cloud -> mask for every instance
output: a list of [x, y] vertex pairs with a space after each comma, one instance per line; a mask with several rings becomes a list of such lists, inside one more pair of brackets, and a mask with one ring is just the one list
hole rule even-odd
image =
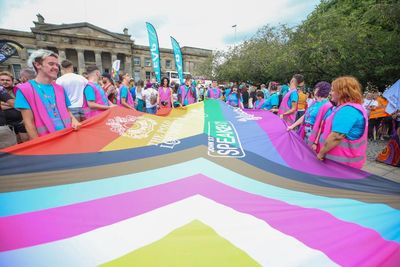
[[0, 0], [0, 5], [2, 12], [0, 19], [0, 28], [28, 31], [33, 25], [32, 21], [36, 21], [36, 13], [44, 15], [46, 22], [56, 24], [67, 23], [88, 22], [113, 32], [122, 33], [123, 28], [127, 27], [136, 44], [144, 45], [148, 44], [145, 22], [151, 22], [157, 30], [161, 47], [170, 48], [170, 36], [174, 36], [182, 46], [188, 46], [212, 49], [225, 49], [234, 42], [234, 30], [231, 26], [237, 24], [237, 34], [236, 39], [238, 43], [253, 36], [259, 28], [266, 24], [276, 25], [280, 23], [285, 23], [293, 26], [305, 19], [310, 12], [314, 9], [319, 0], [284, 0], [280, 1], [272, 0], [223, 0], [219, 1], [211, 0], [194, 1], [190, 0], [183, 2], [179, 0], [171, 0], [167, 1], [157, 0], [150, 2], [145, 1], [113, 0], [105, 4], [97, 0], [73, 0], [65, 1], [43, 0]]

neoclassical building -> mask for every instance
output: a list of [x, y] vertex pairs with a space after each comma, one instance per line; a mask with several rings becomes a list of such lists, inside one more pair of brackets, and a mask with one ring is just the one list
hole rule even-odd
[[[18, 78], [21, 69], [27, 67], [27, 61], [31, 53], [37, 49], [42, 48], [51, 50], [59, 54], [61, 60], [67, 59], [73, 62], [76, 72], [81, 74], [88, 65], [95, 64], [100, 68], [102, 72], [111, 72], [112, 62], [118, 59], [121, 61], [121, 70], [131, 74], [136, 80], [153, 78], [153, 70], [149, 47], [135, 44], [128, 32], [128, 29], [124, 28], [123, 33], [115, 33], [86, 22], [60, 25], [45, 23], [44, 17], [39, 14], [30, 32], [18, 31], [6, 29], [0, 29], [0, 39], [13, 40], [23, 45], [25, 49], [19, 50], [19, 54], [10, 58], [0, 65], [0, 70], [7, 70], [12, 72]], [[181, 47], [184, 64], [184, 71], [196, 74], [196, 69], [199, 64], [208, 58], [212, 54], [211, 50], [189, 47]], [[160, 48], [162, 72], [171, 71], [175, 71], [175, 63], [172, 49]]]

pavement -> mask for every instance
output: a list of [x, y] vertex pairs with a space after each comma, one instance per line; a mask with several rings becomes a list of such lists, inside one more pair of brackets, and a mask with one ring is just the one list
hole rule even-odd
[[377, 155], [383, 150], [387, 143], [387, 140], [384, 141], [378, 140], [374, 141], [369, 141], [368, 145], [367, 156], [367, 161], [362, 169], [365, 171], [375, 174], [400, 183], [400, 168], [378, 162], [375, 160]]

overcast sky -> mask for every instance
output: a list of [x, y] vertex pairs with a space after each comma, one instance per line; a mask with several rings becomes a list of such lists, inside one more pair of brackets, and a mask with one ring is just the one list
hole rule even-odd
[[297, 25], [306, 18], [320, 1], [316, 0], [202, 0], [195, 1], [162, 0], [109, 0], [105, 1], [97, 0], [0, 0], [0, 28], [27, 31], [32, 27], [38, 12], [44, 16], [45, 22], [57, 24], [66, 23], [88, 22], [113, 32], [122, 33], [123, 28], [127, 27], [136, 44], [148, 45], [147, 33], [145, 25], [146, 21], [151, 22], [157, 30], [161, 48], [171, 48], [169, 35], [175, 37], [181, 46], [188, 46], [212, 49], [225, 49], [235, 43], [235, 32], [231, 25], [237, 25], [236, 42], [241, 42], [253, 36], [257, 29], [267, 24], [276, 25], [280, 24]]

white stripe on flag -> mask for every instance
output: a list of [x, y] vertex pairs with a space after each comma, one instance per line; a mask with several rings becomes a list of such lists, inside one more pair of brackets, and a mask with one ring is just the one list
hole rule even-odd
[[138, 216], [74, 237], [41, 245], [0, 253], [0, 261], [8, 266], [67, 266], [95, 266], [108, 262], [156, 241], [164, 237], [174, 230], [187, 224], [196, 219], [206, 224], [215, 230], [218, 234], [238, 247], [263, 266], [338, 266], [320, 251], [308, 247], [296, 239], [280, 232], [273, 228], [263, 221], [247, 214], [239, 212], [199, 195], [197, 195]]

